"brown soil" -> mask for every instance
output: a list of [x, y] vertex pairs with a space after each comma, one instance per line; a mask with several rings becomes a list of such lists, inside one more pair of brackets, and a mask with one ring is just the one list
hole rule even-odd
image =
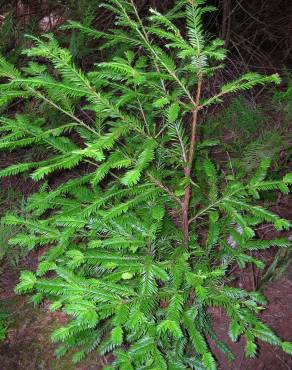
[[[78, 365], [74, 365], [71, 360], [72, 352], [60, 359], [56, 358], [54, 352], [57, 346], [51, 342], [50, 337], [52, 331], [60, 325], [64, 325], [67, 321], [67, 317], [61, 312], [50, 312], [48, 308], [49, 302], [45, 301], [40, 307], [34, 307], [29, 301], [28, 297], [14, 295], [14, 288], [17, 282], [19, 271], [10, 267], [2, 270], [4, 271], [0, 276], [0, 284], [1, 288], [0, 297], [0, 302], [10, 313], [11, 321], [9, 326], [7, 338], [4, 342], [0, 343], [0, 370], [96, 370], [103, 369], [107, 359], [100, 358], [97, 353], [93, 353], [84, 361]], [[27, 268], [26, 262], [30, 261], [29, 265], [31, 266], [31, 261], [38, 260], [31, 254], [23, 264]]]
[[[215, 329], [220, 339], [227, 344], [235, 355], [235, 361], [231, 363], [227, 362], [225, 357], [216, 347], [212, 341], [210, 341], [211, 348], [220, 365], [220, 370], [286, 370], [292, 369], [292, 357], [284, 353], [281, 349], [259, 341], [259, 349], [257, 358], [253, 359], [246, 359], [244, 355], [244, 341], [242, 338], [238, 343], [234, 343], [225, 335], [228, 331], [228, 320], [223, 311], [218, 311], [213, 314], [214, 318], [214, 323]], [[264, 292], [269, 302], [268, 308], [262, 313], [261, 318], [265, 323], [273, 329], [276, 334], [286, 341], [292, 341], [292, 317], [291, 313], [292, 297], [292, 267], [290, 267], [284, 277], [277, 281], [268, 285]]]
[[[280, 338], [286, 341], [292, 341], [292, 317], [291, 313], [292, 299], [292, 271], [291, 252], [283, 250], [279, 250], [272, 248], [263, 252], [258, 252], [253, 255], [265, 261], [267, 267], [264, 271], [260, 271], [249, 266], [243, 270], [234, 270], [234, 277], [236, 278], [235, 285], [248, 291], [260, 289], [264, 285], [263, 277], [267, 278], [266, 279], [263, 292], [268, 300], [267, 308], [262, 313], [260, 317], [264, 323], [268, 325]], [[247, 359], [244, 354], [245, 342], [242, 337], [237, 343], [233, 343], [227, 335], [229, 320], [224, 312], [219, 309], [212, 312], [214, 328], [219, 338], [229, 346], [235, 356], [235, 361], [231, 363], [227, 361], [226, 357], [218, 349], [212, 340], [208, 341], [212, 350], [219, 364], [219, 370], [292, 370], [292, 357], [285, 353], [279, 348], [260, 341], [258, 343], [259, 347], [257, 357], [253, 359]], [[278, 199], [277, 205], [271, 208], [274, 212], [278, 213], [281, 217], [292, 220], [291, 198], [289, 195]], [[291, 232], [287, 231], [281, 232], [276, 232], [272, 225], [262, 225], [257, 231], [257, 236], [261, 239], [272, 239], [280, 237], [287, 237], [291, 240]], [[271, 276], [265, 273], [275, 258], [275, 256], [282, 260], [288, 269], [281, 269], [281, 264]], [[278, 280], [268, 282], [272, 275], [273, 279], [277, 276]]]

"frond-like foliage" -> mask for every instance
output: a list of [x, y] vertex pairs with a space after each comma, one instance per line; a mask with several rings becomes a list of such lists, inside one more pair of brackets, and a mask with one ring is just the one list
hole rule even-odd
[[[287, 239], [256, 240], [255, 226], [268, 221], [278, 230], [289, 229], [290, 223], [259, 204], [262, 192], [276, 189], [287, 194], [292, 176], [272, 180], [268, 178], [269, 160], [264, 160], [251, 178], [242, 180], [235, 175], [227, 176], [213, 163], [210, 148], [221, 144], [216, 139], [196, 143], [196, 152], [193, 158], [191, 149], [195, 139], [194, 125], [190, 124], [204, 107], [220, 101], [225, 95], [268, 83], [278, 83], [278, 76], [261, 76], [255, 73], [249, 73], [222, 86], [219, 93], [203, 101], [193, 95], [194, 88], [213, 75], [214, 69], [226, 56], [222, 41], [206, 35], [203, 25], [203, 15], [215, 9], [201, 0], [180, 0], [164, 15], [152, 9], [149, 16], [143, 22], [133, 0], [107, 0], [103, 6], [116, 15], [116, 28], [104, 34], [72, 20], [65, 28], [76, 30], [91, 38], [102, 40], [101, 48], [113, 56], [94, 66], [90, 72], [81, 70], [68, 50], [60, 46], [52, 34], [30, 39], [34, 45], [23, 53], [32, 61], [19, 70], [0, 57], [0, 105], [1, 111], [0, 150], [9, 151], [32, 147], [41, 149], [41, 156], [13, 164], [0, 170], [0, 177], [27, 174], [34, 180], [42, 182], [41, 188], [26, 201], [26, 215], [7, 214], [2, 221], [9, 225], [17, 225], [20, 230], [9, 242], [28, 250], [49, 245], [41, 259], [36, 272], [23, 271], [16, 289], [18, 293], [34, 292], [36, 302], [49, 297], [52, 310], [63, 310], [71, 319], [67, 325], [59, 328], [52, 334], [52, 339], [60, 344], [58, 356], [76, 347], [74, 362], [80, 361], [93, 349], [102, 354], [114, 351], [115, 359], [108, 369], [195, 369], [214, 370], [216, 364], [205, 337], [209, 335], [230, 360], [233, 356], [227, 346], [218, 339], [208, 318], [208, 307], [222, 307], [230, 318], [229, 335], [234, 342], [242, 335], [246, 337], [246, 355], [253, 357], [257, 353], [256, 338], [281, 347], [291, 353], [291, 343], [283, 342], [256, 317], [266, 301], [256, 293], [230, 287], [226, 276], [236, 263], [241, 267], [251, 262], [262, 268], [264, 263], [252, 257], [251, 252], [272, 247], [289, 248]], [[34, 109], [13, 115], [6, 109], [8, 104], [18, 99], [29, 100], [34, 97]], [[189, 243], [185, 242], [183, 230], [184, 204], [189, 195], [188, 219]], [[182, 18], [186, 28], [182, 31], [177, 25]], [[57, 185], [51, 182], [52, 178], [58, 178]]]

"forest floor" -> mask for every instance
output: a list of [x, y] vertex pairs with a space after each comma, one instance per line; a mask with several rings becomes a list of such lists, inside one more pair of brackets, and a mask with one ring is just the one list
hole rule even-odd
[[[221, 340], [228, 344], [235, 356], [234, 362], [230, 363], [226, 362], [226, 358], [224, 356], [211, 341], [210, 345], [220, 365], [221, 370], [292, 370], [292, 357], [285, 353], [279, 348], [263, 342], [259, 342], [259, 355], [254, 359], [247, 359], [244, 354], [244, 346], [245, 344], [243, 339], [236, 343], [232, 343], [226, 334], [228, 331], [228, 320], [225, 314], [221, 311], [213, 312], [215, 330]], [[264, 293], [268, 300], [268, 308], [260, 315], [262, 320], [278, 334], [282, 338], [288, 341], [292, 341], [292, 317], [291, 313], [292, 299], [292, 266], [290, 266], [282, 277], [278, 280], [267, 285]]]
[[67, 323], [67, 316], [61, 312], [51, 312], [48, 307], [50, 303], [46, 301], [36, 308], [30, 301], [28, 297], [17, 295], [13, 292], [18, 279], [20, 269], [32, 269], [39, 258], [35, 253], [31, 253], [21, 264], [18, 268], [10, 267], [11, 268], [4, 267], [3, 272], [0, 277], [0, 285], [2, 289], [0, 293], [0, 302], [9, 313], [9, 326], [6, 340], [0, 344], [0, 370], [94, 370], [103, 369], [106, 362], [97, 355], [92, 353], [89, 357], [78, 366], [73, 364], [71, 358], [72, 353], [69, 353], [65, 356], [59, 359], [54, 354], [57, 345], [52, 343], [50, 339], [52, 331], [61, 325]]

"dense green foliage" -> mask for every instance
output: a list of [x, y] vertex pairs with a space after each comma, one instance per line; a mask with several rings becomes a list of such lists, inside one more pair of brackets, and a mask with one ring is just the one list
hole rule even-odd
[[[284, 342], [257, 318], [257, 314], [266, 302], [262, 294], [241, 290], [230, 285], [229, 268], [237, 263], [242, 269], [248, 262], [263, 268], [263, 262], [252, 257], [250, 252], [275, 246], [288, 247], [288, 239], [256, 240], [254, 228], [264, 222], [272, 223], [278, 231], [289, 228], [289, 222], [258, 205], [262, 191], [275, 190], [288, 193], [291, 176], [287, 175], [281, 180], [266, 180], [270, 158], [264, 158], [252, 176], [237, 177], [235, 173], [226, 174], [211, 161], [210, 149], [219, 144], [217, 140], [196, 141], [196, 129], [202, 109], [223, 101], [225, 95], [238, 92], [268, 83], [278, 83], [279, 77], [249, 73], [222, 86], [216, 95], [210, 96], [204, 90], [204, 81], [213, 77], [226, 55], [222, 41], [205, 34], [202, 22], [204, 14], [214, 10], [203, 1], [179, 0], [173, 9], [163, 15], [154, 10], [143, 25], [132, 0], [107, 0], [103, 6], [116, 14], [116, 28], [105, 34], [72, 21], [66, 28], [76, 30], [103, 41], [101, 50], [119, 50], [109, 61], [96, 64], [90, 72], [81, 71], [74, 63], [71, 53], [60, 46], [52, 35], [32, 39], [35, 45], [23, 52], [30, 62], [19, 70], [2, 58], [0, 60], [0, 100], [2, 112], [16, 99], [35, 99], [35, 112], [2, 115], [0, 149], [13, 150], [32, 146], [46, 148], [43, 160], [15, 164], [0, 171], [0, 177], [29, 172], [33, 180], [41, 182], [40, 190], [27, 200], [25, 217], [12, 213], [5, 215], [5, 225], [15, 225], [21, 232], [9, 242], [29, 250], [41, 246], [50, 246], [43, 256], [36, 272], [24, 271], [16, 289], [18, 293], [36, 292], [32, 299], [36, 304], [49, 297], [52, 310], [61, 309], [73, 318], [69, 324], [56, 330], [51, 337], [62, 344], [57, 353], [61, 356], [74, 346], [78, 349], [73, 359], [78, 362], [89, 352], [96, 349], [102, 354], [115, 350], [115, 361], [108, 369], [216, 369], [216, 363], [208, 347], [206, 336], [212, 337], [220, 349], [232, 360], [233, 356], [228, 347], [216, 337], [208, 312], [208, 307], [222, 307], [230, 318], [229, 335], [234, 342], [242, 335], [246, 337], [246, 356], [256, 356], [257, 338], [279, 346], [291, 353], [291, 344]], [[183, 31], [175, 25], [181, 19], [187, 24]], [[51, 185], [52, 178], [60, 177], [58, 184]]]
[[[292, 102], [292, 95], [289, 97], [290, 86], [282, 92], [277, 88], [270, 99], [264, 104], [255, 104], [246, 97], [242, 95], [231, 100], [230, 104], [224, 109], [220, 109], [218, 113], [209, 115], [207, 122], [199, 127], [205, 139], [212, 140], [220, 140], [220, 146], [215, 148], [216, 152], [225, 152], [226, 159], [232, 166], [238, 178], [244, 177], [257, 169], [258, 165], [263, 159], [268, 158], [272, 159], [272, 164], [270, 172], [270, 177], [277, 178], [279, 171], [283, 173], [289, 171], [289, 160], [291, 157], [291, 139], [289, 134], [290, 128], [289, 112], [288, 108]], [[288, 154], [284, 158], [280, 154], [284, 152]]]

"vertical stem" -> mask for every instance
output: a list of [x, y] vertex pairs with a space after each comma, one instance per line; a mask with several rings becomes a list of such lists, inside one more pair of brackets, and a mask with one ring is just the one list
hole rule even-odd
[[[196, 131], [198, 120], [198, 114], [201, 107], [199, 103], [201, 95], [202, 83], [202, 75], [201, 72], [198, 76], [197, 90], [196, 95], [195, 104], [194, 108], [192, 112], [192, 121], [191, 136], [189, 152], [188, 161], [186, 166], [184, 169], [185, 177], [188, 178], [190, 177], [192, 165], [194, 157], [196, 140]], [[184, 242], [185, 246], [188, 247], [189, 243], [189, 207], [191, 195], [191, 188], [189, 184], [185, 190], [183, 205], [182, 209], [183, 213], [183, 225], [182, 223]]]

